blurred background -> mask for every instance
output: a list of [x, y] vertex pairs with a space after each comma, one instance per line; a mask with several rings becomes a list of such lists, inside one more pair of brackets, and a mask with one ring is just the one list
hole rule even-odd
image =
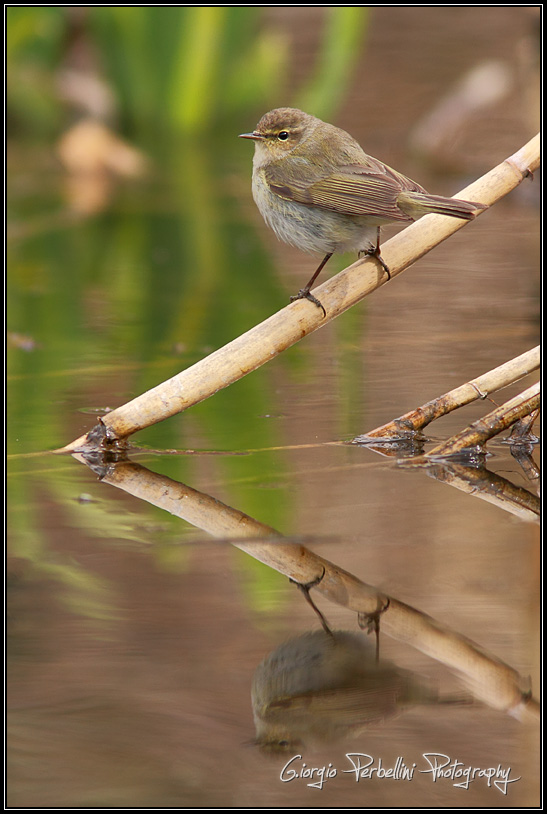
[[[8, 749], [8, 802], [12, 807], [363, 806], [406, 806], [470, 806], [535, 806], [539, 798], [538, 732], [488, 708], [412, 711], [371, 731], [352, 748], [390, 760], [405, 754], [407, 764], [436, 749], [474, 766], [509, 765], [520, 779], [506, 795], [477, 782], [466, 792], [419, 777], [407, 786], [377, 780], [364, 787], [339, 777], [321, 791], [278, 780], [284, 758], [268, 759], [247, 743], [254, 737], [250, 690], [254, 668], [287, 636], [319, 625], [299, 593], [285, 578], [176, 518], [114, 490], [71, 458], [47, 455], [92, 428], [101, 412], [114, 408], [197, 361], [284, 306], [315, 269], [317, 260], [278, 242], [262, 221], [250, 196], [252, 145], [237, 138], [272, 107], [296, 106], [348, 130], [366, 150], [436, 193], [450, 196], [521, 148], [539, 129], [540, 7], [82, 7], [12, 6], [7, 8], [7, 147]], [[366, 432], [533, 347], [539, 336], [539, 173], [480, 218], [336, 321], [225, 391], [135, 438], [142, 464], [227, 503], [288, 535], [307, 535], [314, 550], [366, 581], [455, 627], [538, 684], [539, 533], [536, 525], [363, 448], [338, 444]], [[385, 656], [441, 683], [455, 679], [425, 657], [384, 638]], [[493, 443], [488, 468], [534, 496], [537, 488], [501, 443]], [[482, 402], [443, 419], [427, 436], [446, 437], [490, 409]], [[323, 609], [333, 626], [357, 630], [353, 615], [331, 605]], [[343, 749], [333, 746], [308, 764], [342, 764]], [[356, 259], [345, 255], [329, 262], [330, 275]], [[504, 400], [531, 383], [526, 380], [499, 395]]]

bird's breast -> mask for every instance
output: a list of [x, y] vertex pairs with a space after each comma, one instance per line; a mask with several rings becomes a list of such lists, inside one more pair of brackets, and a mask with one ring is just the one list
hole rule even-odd
[[306, 252], [323, 254], [340, 252], [365, 250], [376, 244], [376, 224], [372, 218], [346, 215], [322, 207], [296, 202], [277, 194], [271, 190], [261, 170], [255, 170], [253, 174], [252, 191], [255, 202], [263, 218], [279, 239]]

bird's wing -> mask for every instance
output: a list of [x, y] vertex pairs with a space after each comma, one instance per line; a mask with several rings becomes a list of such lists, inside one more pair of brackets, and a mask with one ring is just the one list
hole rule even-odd
[[407, 221], [411, 219], [397, 206], [397, 197], [401, 191], [425, 192], [424, 188], [377, 160], [367, 156], [367, 163], [353, 164], [337, 168], [331, 173], [322, 177], [307, 168], [304, 180], [297, 180], [282, 166], [271, 164], [264, 170], [264, 178], [271, 191], [283, 198], [306, 205], [319, 207], [351, 216], [370, 216], [388, 220], [400, 220]]

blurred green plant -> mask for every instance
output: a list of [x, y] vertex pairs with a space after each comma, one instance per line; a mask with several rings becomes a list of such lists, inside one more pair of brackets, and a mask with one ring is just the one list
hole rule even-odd
[[55, 87], [55, 72], [63, 57], [67, 15], [64, 7], [46, 6], [9, 6], [6, 10], [6, 90], [8, 117], [8, 125], [15, 123], [31, 134], [46, 135], [56, 126], [61, 110]]
[[137, 132], [149, 140], [171, 125], [185, 132], [196, 132], [224, 116], [226, 112], [248, 104], [275, 91], [284, 74], [283, 67], [286, 60], [286, 46], [281, 37], [271, 32], [257, 33], [261, 7], [104, 7], [95, 7], [90, 15], [90, 27], [108, 78], [115, 90], [124, 124], [128, 132]]
[[356, 59], [360, 52], [368, 17], [366, 7], [333, 7], [325, 10], [324, 32], [312, 78], [299, 93], [288, 92], [290, 57], [288, 35], [264, 20], [264, 7], [210, 6], [206, 7], [172, 6], [111, 7], [11, 7], [7, 11], [7, 33], [8, 111], [19, 125], [34, 130], [52, 130], [63, 125], [64, 110], [59, 100], [58, 80], [61, 69], [94, 72], [114, 94], [124, 133], [146, 144], [154, 143], [162, 132], [172, 129], [188, 133], [202, 132], [213, 124], [251, 109], [262, 111], [277, 104], [297, 104], [320, 115], [329, 116], [342, 100]]

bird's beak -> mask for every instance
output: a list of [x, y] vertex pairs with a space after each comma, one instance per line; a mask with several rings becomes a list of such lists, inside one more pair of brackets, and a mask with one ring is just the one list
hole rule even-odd
[[256, 132], [241, 134], [237, 137], [244, 138], [255, 140], [263, 140], [264, 136], [260, 134], [255, 131]]

